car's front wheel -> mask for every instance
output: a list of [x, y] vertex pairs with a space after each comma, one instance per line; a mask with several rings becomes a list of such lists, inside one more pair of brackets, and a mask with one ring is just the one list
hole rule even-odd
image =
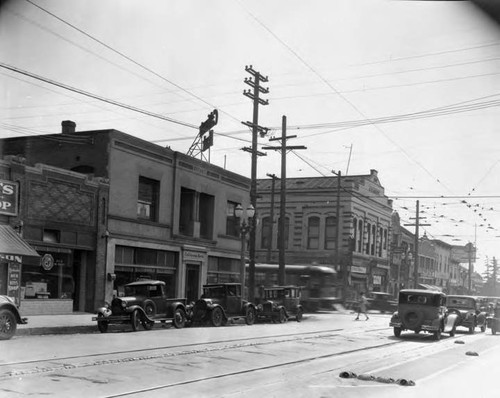
[[211, 311], [211, 315], [210, 316], [211, 322], [214, 327], [219, 327], [222, 325], [223, 319], [223, 313], [221, 308], [220, 307], [216, 307]]
[[400, 337], [401, 335], [401, 328], [397, 327], [394, 327], [393, 332], [394, 332], [394, 336], [396, 337]]
[[103, 314], [98, 314], [97, 321], [98, 330], [102, 333], [106, 333], [108, 330], [108, 328], [109, 322], [100, 319], [104, 319], [104, 318]]
[[[255, 321], [255, 312], [254, 308], [250, 307], [248, 309], [247, 307], [245, 319], [247, 325], [253, 325]], [[286, 320], [286, 316], [285, 314], [285, 318]]]
[[287, 319], [286, 313], [284, 308], [280, 308], [278, 316], [278, 322], [280, 323], [284, 323], [288, 320]]
[[179, 308], [174, 311], [174, 314], [172, 323], [174, 327], [178, 329], [183, 328], [184, 328], [186, 321], [186, 316], [185, 311], [181, 308]]
[[17, 327], [17, 323], [16, 318], [13, 312], [7, 309], [2, 309], [0, 312], [0, 340], [6, 340], [11, 338], [15, 334]]
[[131, 322], [132, 330], [135, 331], [139, 330], [139, 327], [141, 323], [141, 316], [139, 312], [139, 310], [134, 310], [131, 315]]
[[297, 311], [296, 318], [297, 322], [301, 322], [303, 318], [303, 310], [299, 308]]

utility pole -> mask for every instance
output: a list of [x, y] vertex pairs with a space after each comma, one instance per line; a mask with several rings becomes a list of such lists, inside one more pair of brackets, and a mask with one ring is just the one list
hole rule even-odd
[[[252, 149], [244, 148], [242, 149], [251, 153], [251, 176], [250, 199], [251, 204], [257, 213], [257, 156], [263, 156], [265, 154], [257, 150], [257, 146], [258, 132], [263, 138], [270, 129], [258, 125], [259, 105], [268, 105], [269, 101], [260, 98], [260, 94], [268, 94], [270, 89], [261, 87], [261, 83], [268, 83], [268, 78], [263, 76], [258, 72], [253, 69], [251, 65], [245, 67], [245, 71], [249, 73], [252, 77], [244, 79], [244, 83], [253, 88], [253, 93], [250, 89], [242, 91], [244, 95], [253, 100], [253, 117], [252, 122], [241, 122], [252, 129]], [[256, 240], [256, 216], [249, 220], [250, 224], [249, 259], [248, 297], [250, 302], [254, 302], [255, 294], [255, 262]]]
[[[421, 224], [420, 221], [421, 218], [419, 214], [419, 199], [416, 202], [416, 215], [414, 224], [403, 224], [406, 226], [415, 226], [414, 255], [414, 288], [417, 289], [418, 287], [418, 273], [419, 257], [418, 259], [419, 253], [419, 226], [430, 226], [430, 224]], [[409, 218], [412, 219], [414, 218]]]
[[285, 284], [285, 230], [286, 206], [286, 157], [287, 151], [302, 149], [308, 149], [304, 146], [287, 146], [286, 143], [287, 139], [293, 138], [297, 135], [290, 136], [286, 136], [286, 116], [282, 116], [282, 134], [281, 138], [272, 138], [268, 141], [281, 141], [281, 146], [274, 146], [262, 147], [266, 150], [273, 150], [281, 151], [281, 170], [280, 201], [279, 234], [278, 232], [279, 268], [278, 282], [281, 286]]
[[494, 256], [492, 262], [493, 262], [492, 281], [492, 295], [496, 297], [497, 295], [496, 287], [497, 279], [497, 261], [495, 257]]
[[475, 246], [471, 243], [470, 242], [465, 246], [467, 247], [468, 259], [468, 286], [469, 294], [472, 294], [472, 257], [473, 253], [475, 258]]
[[278, 178], [275, 174], [271, 174], [267, 173], [266, 175], [272, 179], [271, 190], [270, 214], [270, 227], [268, 247], [266, 261], [267, 259], [267, 263], [271, 263], [272, 241], [274, 229], [274, 206], [275, 186], [275, 182]]
[[332, 170], [332, 173], [337, 176], [337, 184], [336, 207], [336, 234], [337, 236], [336, 241], [335, 262], [337, 269], [341, 271], [342, 277], [342, 297], [344, 298], [346, 294], [347, 288], [348, 277], [347, 272], [347, 264], [343, 263], [341, 268], [340, 260], [341, 256], [340, 254], [341, 244], [341, 228], [340, 217], [341, 213], [340, 209], [341, 205], [340, 201], [341, 199], [341, 180], [342, 174], [340, 170], [336, 173]]

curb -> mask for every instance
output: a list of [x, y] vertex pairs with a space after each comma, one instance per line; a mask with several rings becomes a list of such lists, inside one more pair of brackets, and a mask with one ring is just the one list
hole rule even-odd
[[96, 325], [90, 325], [86, 326], [82, 325], [82, 326], [43, 327], [31, 328], [17, 328], [15, 335], [18, 336], [27, 336], [42, 335], [65, 334], [84, 334], [97, 333], [98, 331]]

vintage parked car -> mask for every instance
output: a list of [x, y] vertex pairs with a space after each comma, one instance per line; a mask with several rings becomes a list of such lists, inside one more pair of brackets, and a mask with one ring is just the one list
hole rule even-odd
[[295, 286], [274, 286], [272, 287], [266, 287], [262, 289], [262, 297], [257, 307], [257, 318], [263, 320], [270, 320], [274, 322], [282, 323], [286, 322], [289, 318], [295, 318], [298, 323], [303, 319], [303, 308], [300, 302], [301, 296], [301, 287]]
[[192, 308], [192, 324], [209, 322], [216, 327], [227, 324], [228, 321], [235, 321], [240, 319], [244, 319], [247, 325], [251, 325], [255, 322], [256, 316], [256, 308], [254, 304], [247, 301], [242, 298], [241, 289], [241, 284], [237, 283], [222, 283], [218, 284], [208, 284], [203, 286], [203, 293], [200, 299], [195, 302]]
[[125, 297], [114, 297], [110, 305], [97, 309], [97, 317], [92, 318], [97, 324], [98, 328], [101, 333], [107, 332], [109, 324], [130, 323], [133, 331], [137, 331], [141, 323], [145, 330], [150, 330], [156, 321], [162, 322], [171, 321], [174, 327], [181, 328], [185, 326], [186, 320], [186, 299], [182, 298], [168, 298], [166, 286], [165, 282], [157, 280], [141, 280], [124, 285]]
[[382, 313], [389, 312], [393, 312], [397, 310], [397, 306], [398, 302], [393, 298], [392, 294], [388, 293], [380, 292], [369, 292], [366, 297], [368, 301], [367, 306], [367, 310], [377, 310]]
[[440, 340], [442, 332], [448, 333], [453, 337], [455, 333], [455, 324], [457, 317], [456, 313], [448, 314], [446, 306], [446, 295], [441, 292], [429, 290], [411, 289], [400, 290], [398, 302], [398, 310], [393, 315], [390, 321], [390, 325], [393, 329], [395, 337], [400, 337], [402, 331], [407, 330], [411, 330], [417, 333], [424, 331], [433, 334], [436, 340]]
[[12, 338], [15, 334], [18, 324], [27, 324], [27, 318], [22, 318], [20, 314], [19, 310], [15, 302], [10, 296], [0, 295], [0, 340], [6, 340]]
[[446, 305], [449, 313], [456, 313], [457, 317], [456, 326], [467, 328], [471, 334], [474, 333], [476, 327], [479, 327], [483, 333], [486, 329], [486, 311], [481, 311], [479, 301], [476, 297], [463, 295], [449, 295], [446, 299]]

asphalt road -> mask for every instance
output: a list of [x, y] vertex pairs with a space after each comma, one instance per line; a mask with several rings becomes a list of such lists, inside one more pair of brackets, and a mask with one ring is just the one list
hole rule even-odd
[[[12, 397], [39, 396], [62, 397], [294, 397], [404, 397], [420, 396], [489, 397], [496, 396], [496, 362], [500, 352], [500, 336], [477, 331], [473, 336], [459, 330], [454, 338], [444, 335], [441, 341], [434, 341], [431, 335], [404, 333], [401, 338], [395, 338], [389, 325], [389, 315], [371, 314], [369, 321], [354, 321], [353, 314], [324, 313], [307, 316], [301, 324], [294, 321], [282, 324], [231, 325], [219, 328], [203, 327], [180, 329], [171, 328], [131, 333], [128, 328], [117, 328], [106, 334], [86, 334], [50, 336], [24, 336], [0, 343], [0, 396]], [[415, 386], [402, 386], [389, 380], [413, 380]], [[353, 378], [339, 378], [342, 371], [352, 371], [358, 376]]]

